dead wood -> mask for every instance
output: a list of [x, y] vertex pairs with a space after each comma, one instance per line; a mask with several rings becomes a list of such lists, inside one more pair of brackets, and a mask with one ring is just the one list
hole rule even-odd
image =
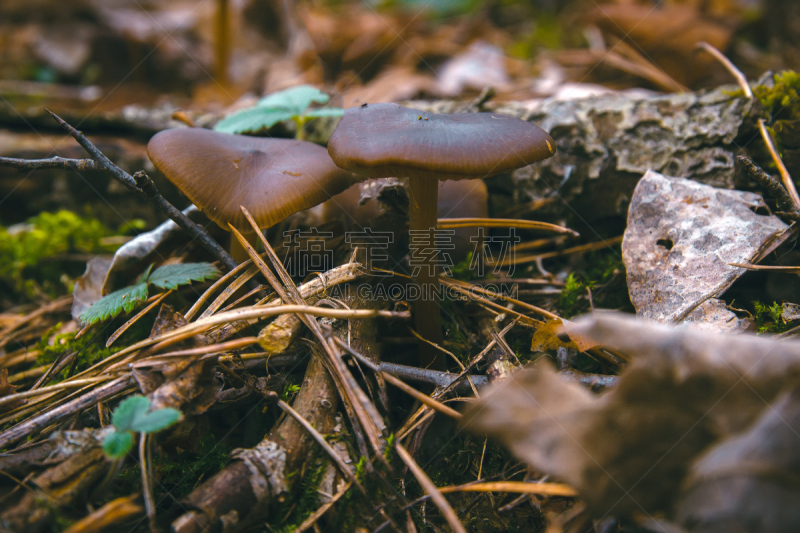
[[[105, 474], [111, 464], [105, 457], [101, 449], [97, 447], [87, 452], [74, 455], [62, 463], [47, 470], [32, 480], [28, 486], [36, 488], [32, 491], [28, 491], [17, 504], [4, 512], [0, 520], [2, 530], [10, 532], [34, 532], [42, 530], [48, 523], [55, 509], [75, 506], [74, 502], [84, 496]], [[41, 504], [46, 501], [46, 505]]]
[[[274, 505], [286, 500], [297, 486], [299, 481], [298, 476], [287, 477], [289, 473], [301, 471], [303, 462], [314, 456], [310, 452], [315, 444], [312, 437], [292, 417], [287, 417], [258, 445], [253, 449], [233, 451], [234, 461], [191, 493], [182, 503], [191, 509], [172, 523], [173, 530], [182, 533], [219, 530], [224, 526], [234, 531], [257, 519], [265, 519]], [[323, 434], [332, 432], [334, 423], [333, 417], [338, 399], [333, 383], [319, 357], [314, 356], [309, 362], [302, 386], [293, 403], [293, 408]]]

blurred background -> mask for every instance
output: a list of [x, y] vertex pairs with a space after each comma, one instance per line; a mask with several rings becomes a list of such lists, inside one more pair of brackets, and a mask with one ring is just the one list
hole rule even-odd
[[[361, 2], [290, 0], [3, 0], [0, 4], [0, 155], [19, 158], [86, 157], [81, 148], [61, 131], [44, 109], [51, 109], [89, 136], [109, 158], [130, 172], [143, 168], [153, 175], [161, 192], [174, 204], [184, 208], [188, 203], [168, 181], [159, 178], [145, 154], [146, 141], [158, 130], [179, 125], [175, 113], [180, 111], [201, 126], [210, 126], [228, 113], [251, 106], [263, 95], [299, 84], [311, 84], [331, 94], [329, 105], [346, 108], [364, 103], [424, 99], [474, 100], [486, 86], [495, 89], [494, 100], [569, 99], [617, 91], [664, 93], [697, 90], [733, 82], [729, 73], [707, 53], [696, 51], [696, 42], [706, 41], [726, 54], [752, 81], [770, 70], [800, 68], [800, 3], [777, 0], [366, 0]], [[163, 217], [152, 207], [106, 177], [55, 170], [28, 173], [0, 167], [0, 266], [6, 287], [28, 283], [30, 266], [55, 255], [56, 276], [68, 275], [56, 293], [63, 293], [83, 270], [88, 256], [74, 251], [109, 252], [131, 236], [162, 223]], [[42, 239], [42, 243], [19, 245], [21, 232]], [[44, 284], [31, 288], [33, 295], [48, 291]]]
[[569, 83], [599, 84], [613, 89], [642, 88], [659, 91], [695, 90], [729, 81], [727, 74], [707, 55], [694, 53], [695, 42], [706, 41], [726, 53], [750, 78], [770, 69], [796, 68], [800, 59], [800, 3], [777, 0], [527, 0], [370, 0], [359, 2], [283, 0], [4, 0], [0, 5], [0, 90], [4, 117], [10, 114], [9, 106], [24, 105], [25, 97], [57, 96], [90, 113], [113, 110], [132, 103], [150, 107], [164, 104], [220, 112], [247, 94], [257, 96], [300, 83], [316, 84], [334, 94], [334, 104], [347, 107], [366, 101], [385, 101], [415, 98], [466, 97], [490, 84], [502, 99], [526, 99], [554, 94]]

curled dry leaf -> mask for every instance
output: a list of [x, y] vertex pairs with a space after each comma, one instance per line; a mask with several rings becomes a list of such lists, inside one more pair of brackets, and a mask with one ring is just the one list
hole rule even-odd
[[760, 416], [747, 431], [723, 441], [710, 449], [695, 462], [685, 482], [677, 510], [677, 520], [691, 531], [716, 533], [739, 531], [786, 533], [797, 531], [800, 520], [800, 488], [796, 482], [800, 457], [798, 430], [800, 426], [800, 389], [795, 385], [764, 407]]
[[[743, 335], [733, 337], [680, 327], [660, 325], [617, 314], [597, 313], [575, 321], [571, 330], [592, 341], [629, 355], [634, 361], [623, 373], [617, 388], [597, 396], [561, 378], [547, 363], [519, 372], [504, 383], [489, 388], [464, 416], [466, 426], [502, 440], [516, 456], [536, 469], [554, 475], [577, 488], [595, 516], [665, 513], [669, 518], [682, 520], [681, 526], [700, 531], [790, 531], [800, 527], [797, 515], [782, 503], [795, 494], [795, 485], [786, 482], [798, 475], [797, 451], [800, 430], [796, 389], [800, 379], [800, 343]], [[707, 524], [735, 524], [739, 529], [711, 529]], [[746, 500], [761, 490], [758, 506]]]

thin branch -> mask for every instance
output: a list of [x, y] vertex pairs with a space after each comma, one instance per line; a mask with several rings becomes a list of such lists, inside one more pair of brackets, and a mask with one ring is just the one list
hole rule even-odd
[[52, 424], [92, 406], [101, 401], [108, 399], [132, 386], [132, 376], [124, 376], [77, 398], [59, 407], [45, 410], [39, 415], [5, 431], [0, 434], [0, 449], [5, 448]]
[[20, 159], [16, 158], [0, 157], [0, 166], [6, 166], [21, 171], [32, 171], [53, 168], [71, 170], [82, 172], [102, 171], [94, 161], [90, 159], [69, 159], [55, 156], [47, 159]]
[[299, 413], [286, 402], [278, 398], [274, 392], [267, 394], [259, 390], [229, 368], [224, 364], [220, 362], [219, 367], [226, 373], [234, 377], [250, 389], [259, 394], [268, 400], [277, 399], [278, 406], [304, 428], [312, 437], [325, 451], [340, 470], [349, 480], [353, 484], [357, 487], [362, 494], [366, 495], [366, 491], [358, 480], [353, 469], [348, 466], [341, 457], [325, 439], [323, 435], [315, 428]]
[[462, 419], [461, 414], [408, 385], [388, 372], [382, 370], [380, 366], [374, 363], [355, 350], [342, 340], [334, 336], [328, 337], [336, 344], [343, 348], [360, 362], [375, 372], [381, 374], [385, 380], [413, 397], [422, 403], [454, 419]]
[[[302, 313], [297, 313], [298, 318], [302, 320], [317, 338], [328, 356], [327, 360], [334, 371], [331, 375], [339, 388], [345, 406], [350, 405], [364, 430], [378, 459], [390, 468], [388, 462], [383, 455], [382, 437], [374, 422], [367, 412], [357, 393], [357, 384], [344, 366], [339, 353], [335, 349], [335, 345], [329, 342], [324, 336], [318, 323], [310, 317]], [[253, 248], [232, 225], [231, 230], [281, 298], [288, 303], [303, 304], [304, 300], [282, 263], [276, 255], [272, 247], [261, 232], [257, 233], [273, 266], [283, 282], [283, 285], [262, 261]], [[258, 225], [244, 206], [239, 207], [254, 229], [258, 230]], [[403, 315], [408, 317], [408, 312]]]
[[414, 460], [404, 447], [398, 442], [395, 446], [399, 456], [407, 466], [422, 487], [436, 505], [454, 532], [459, 533], [466, 533], [466, 531], [458, 519], [456, 513], [432, 481]]
[[459, 420], [464, 416], [462, 414], [422, 393], [387, 372], [382, 372], [384, 379], [389, 383], [402, 390], [424, 404], [433, 409], [454, 419]]
[[70, 159], [55, 157], [48, 159], [30, 160], [0, 157], [0, 166], [6, 166], [22, 171], [30, 171], [51, 168], [59, 168], [81, 172], [86, 171], [102, 172], [112, 177], [134, 193], [152, 202], [161, 212], [186, 231], [199, 242], [223, 265], [230, 271], [238, 265], [233, 259], [211, 236], [203, 227], [193, 222], [183, 213], [164, 198], [157, 190], [151, 179], [141, 171], [132, 176], [116, 165], [79, 131], [52, 112], [47, 110], [57, 123], [81, 145], [91, 157], [91, 159]]
[[116, 165], [80, 132], [66, 122], [54, 113], [47, 109], [45, 109], [64, 130], [78, 142], [91, 157], [99, 168], [110, 173], [121, 183], [134, 192], [139, 192], [135, 181], [132, 176]]
[[359, 490], [362, 494], [366, 495], [366, 491], [358, 480], [353, 469], [347, 466], [339, 455], [325, 439], [316, 429], [285, 401], [278, 399], [278, 406], [309, 432], [309, 433], [326, 452], [332, 460], [336, 463], [340, 470]]

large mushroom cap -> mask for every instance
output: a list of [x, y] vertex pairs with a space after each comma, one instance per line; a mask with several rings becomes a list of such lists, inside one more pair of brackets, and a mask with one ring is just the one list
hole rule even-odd
[[239, 206], [246, 207], [261, 228], [266, 228], [297, 212], [314, 206], [343, 191], [353, 183], [353, 176], [335, 165], [323, 147], [304, 141], [262, 138], [228, 134], [197, 128], [184, 128], [161, 131], [148, 142], [148, 155], [156, 167], [211, 219], [226, 230], [228, 222], [241, 231], [252, 231]]
[[328, 144], [329, 153], [336, 165], [359, 174], [374, 177], [404, 177], [421, 176], [442, 179], [470, 179], [486, 177], [525, 166], [550, 157], [555, 153], [555, 143], [546, 131], [530, 123], [510, 116], [493, 113], [433, 114], [392, 104], [372, 104], [346, 110]]

